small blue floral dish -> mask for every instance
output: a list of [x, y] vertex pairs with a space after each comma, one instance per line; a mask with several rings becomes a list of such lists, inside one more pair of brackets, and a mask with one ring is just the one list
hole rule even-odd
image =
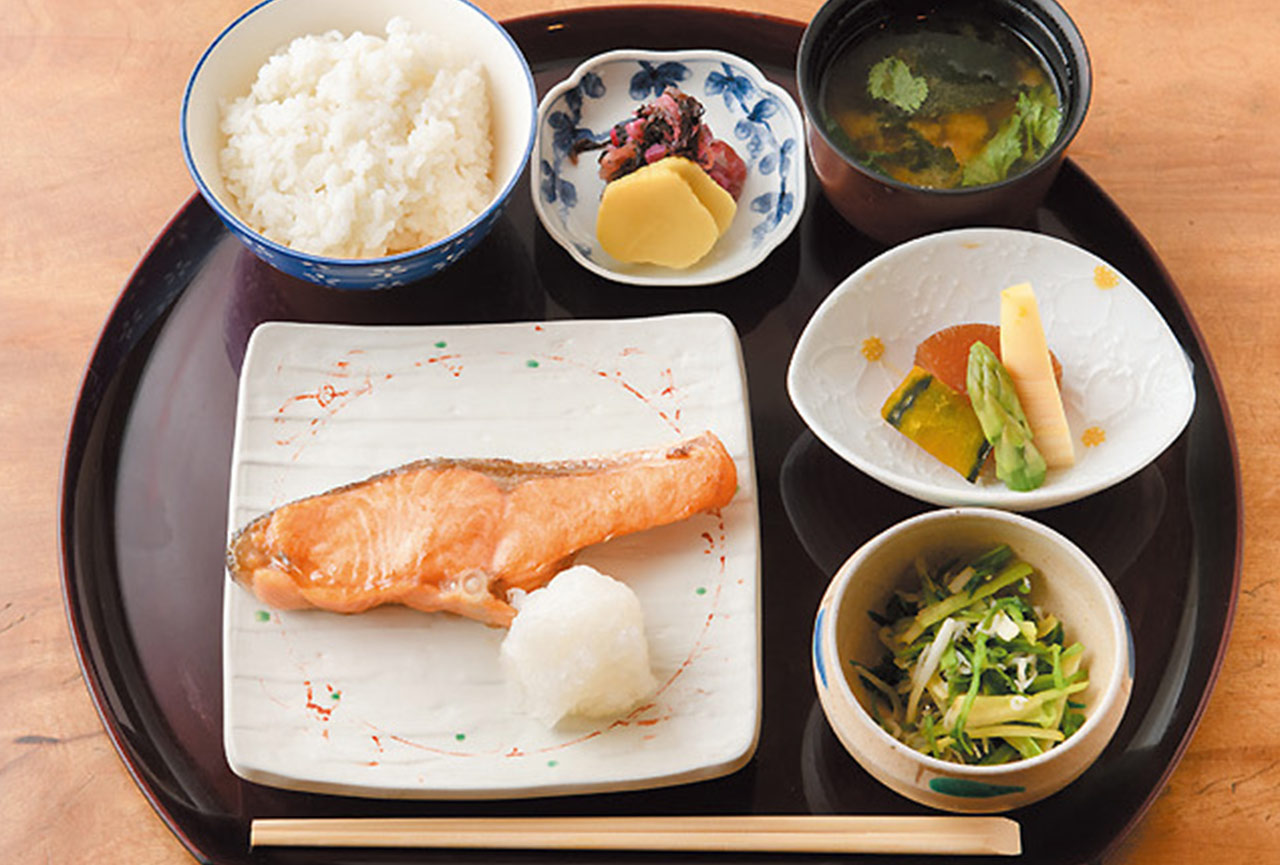
[[[714, 50], [658, 51], [627, 49], [607, 52], [585, 61], [569, 77], [552, 88], [540, 102], [531, 165], [532, 197], [537, 215], [550, 235], [587, 269], [615, 282], [652, 286], [708, 285], [731, 279], [754, 268], [791, 234], [803, 211], [807, 188], [802, 115], [792, 97], [751, 63], [732, 54]], [[671, 85], [696, 98], [704, 107], [703, 121], [715, 136], [730, 144], [747, 165], [748, 173], [733, 223], [706, 257], [687, 269], [621, 262], [608, 255], [598, 243], [594, 226], [603, 186], [595, 153], [575, 153], [582, 143], [603, 143], [615, 124], [632, 116], [637, 107], [658, 97]]]

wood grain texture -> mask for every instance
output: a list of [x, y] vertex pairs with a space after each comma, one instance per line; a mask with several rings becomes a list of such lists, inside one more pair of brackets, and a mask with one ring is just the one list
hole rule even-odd
[[285, 819], [253, 820], [250, 837], [252, 846], [377, 847], [635, 851], [833, 853], [1016, 855], [1022, 852], [1018, 823], [1001, 816], [740, 815], [724, 816], [533, 818]]
[[[197, 0], [176, 4], [126, 0], [13, 0], [0, 17], [0, 365], [5, 389], [0, 414], [0, 729], [0, 862], [184, 863], [191, 860], [141, 796], [107, 739], [80, 678], [62, 607], [56, 539], [57, 491], [65, 432], [97, 333], [137, 261], [193, 190], [178, 144], [178, 107], [185, 80], [207, 42], [248, 3], [243, 0]], [[1206, 861], [1270, 861], [1280, 847], [1280, 727], [1268, 721], [1279, 713], [1280, 580], [1269, 563], [1280, 558], [1280, 402], [1273, 397], [1280, 382], [1280, 147], [1263, 120], [1280, 115], [1280, 52], [1274, 48], [1274, 5], [1266, 0], [1228, 0], [1212, 6], [1190, 0], [1064, 0], [1090, 46], [1096, 77], [1092, 109], [1070, 155], [1112, 196], [1154, 246], [1190, 305], [1221, 376], [1236, 432], [1242, 466], [1246, 531], [1242, 588], [1231, 644], [1215, 694], [1188, 752], [1152, 810], [1113, 858], [1115, 862], [1190, 865]], [[814, 0], [714, 0], [708, 3], [806, 20], [820, 4]], [[588, 5], [613, 5], [605, 0], [480, 0], [495, 17]]]

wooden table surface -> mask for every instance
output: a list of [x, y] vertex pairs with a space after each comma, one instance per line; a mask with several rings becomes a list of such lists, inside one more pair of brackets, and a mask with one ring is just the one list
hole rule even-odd
[[[56, 522], [63, 442], [86, 361], [122, 287], [155, 236], [194, 191], [178, 147], [179, 100], [188, 75], [207, 42], [248, 5], [248, 0], [24, 0], [7, 0], [0, 19], [0, 382], [0, 589], [0, 862], [183, 863], [191, 859], [143, 799], [103, 731], [77, 667], [60, 598]], [[1280, 659], [1280, 579], [1268, 563], [1280, 560], [1280, 406], [1280, 142], [1271, 124], [1280, 114], [1280, 60], [1274, 4], [1268, 0], [1228, 0], [1209, 6], [1197, 0], [1067, 0], [1093, 55], [1095, 90], [1090, 115], [1069, 153], [1118, 203], [1151, 242], [1190, 305], [1225, 387], [1241, 459], [1246, 530], [1242, 586], [1230, 647], [1211, 702], [1184, 758], [1153, 808], [1113, 858], [1115, 862], [1173, 865], [1218, 861], [1275, 861], [1280, 849]], [[716, 4], [808, 20], [819, 0], [715, 0]], [[479, 0], [497, 18], [587, 4], [557, 0]]]

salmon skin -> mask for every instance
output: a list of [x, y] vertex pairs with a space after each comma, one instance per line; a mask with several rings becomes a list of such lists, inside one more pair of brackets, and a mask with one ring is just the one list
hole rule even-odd
[[353, 614], [384, 604], [400, 604], [424, 611], [448, 611], [495, 626], [508, 627], [515, 613], [505, 598], [511, 589], [531, 591], [545, 584], [587, 546], [726, 506], [737, 489], [735, 464], [718, 437], [708, 432], [670, 446], [585, 460], [533, 463], [496, 459], [427, 459], [279, 507], [250, 522], [233, 536], [226, 556], [229, 573], [267, 605], [279, 609], [315, 608]]

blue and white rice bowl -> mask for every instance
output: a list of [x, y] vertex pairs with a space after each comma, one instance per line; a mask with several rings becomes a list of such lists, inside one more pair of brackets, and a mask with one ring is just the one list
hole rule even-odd
[[[610, 51], [587, 60], [547, 93], [538, 108], [537, 135], [531, 160], [532, 199], [539, 218], [551, 237], [585, 268], [605, 278], [622, 283], [653, 286], [706, 285], [731, 279], [754, 268], [791, 234], [803, 211], [807, 188], [802, 115], [792, 97], [747, 60], [718, 50], [655, 51], [627, 49]], [[574, 144], [584, 139], [598, 143], [606, 140], [613, 125], [632, 116], [637, 107], [658, 97], [670, 85], [700, 100], [705, 110], [703, 120], [715, 136], [731, 145], [749, 168], [733, 224], [704, 258], [686, 270], [617, 261], [601, 248], [595, 233], [596, 215], [605, 183], [599, 176], [595, 153], [573, 157]]]
[[[185, 161], [200, 193], [230, 231], [261, 259], [291, 276], [341, 289], [378, 289], [411, 283], [448, 267], [483, 239], [500, 215], [522, 173], [533, 146], [537, 96], [528, 62], [510, 35], [485, 12], [464, 0], [266, 0], [235, 19], [208, 47], [192, 73], [181, 106], [181, 139]], [[336, 31], [348, 36], [355, 31], [382, 36], [391, 18], [404, 18], [416, 32], [445, 34], [450, 44], [463, 45], [483, 66], [488, 86], [494, 140], [493, 195], [485, 210], [450, 235], [418, 249], [375, 258], [341, 258], [302, 252], [266, 237], [241, 218], [225, 186], [218, 158], [226, 139], [220, 129], [221, 101], [247, 94], [263, 63], [298, 37]]]

